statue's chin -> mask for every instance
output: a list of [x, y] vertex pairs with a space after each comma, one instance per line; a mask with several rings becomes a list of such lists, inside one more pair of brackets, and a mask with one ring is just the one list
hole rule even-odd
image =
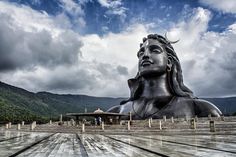
[[166, 73], [165, 72], [163, 69], [163, 71], [161, 70], [141, 70], [140, 72], [140, 76], [147, 77], [155, 77], [160, 76]]

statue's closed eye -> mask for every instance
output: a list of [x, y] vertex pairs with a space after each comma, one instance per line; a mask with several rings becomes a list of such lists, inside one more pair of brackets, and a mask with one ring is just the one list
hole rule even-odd
[[163, 51], [159, 49], [154, 49], [150, 51], [156, 53], [161, 53]]
[[151, 45], [149, 48], [151, 52], [156, 53], [162, 53], [163, 52], [162, 48], [156, 45]]

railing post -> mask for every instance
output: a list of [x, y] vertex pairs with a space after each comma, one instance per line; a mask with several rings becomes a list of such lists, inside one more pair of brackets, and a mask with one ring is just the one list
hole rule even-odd
[[166, 122], [166, 116], [163, 116], [163, 121]]
[[151, 118], [149, 118], [148, 121], [148, 127], [151, 128]]
[[11, 128], [11, 124], [13, 123], [9, 122], [8, 124], [9, 130]]
[[195, 122], [198, 122], [198, 118], [196, 114], [195, 118]]
[[130, 127], [130, 121], [128, 121], [127, 131], [128, 130], [132, 129]]
[[24, 126], [25, 122], [23, 120], [22, 122], [22, 126]]
[[208, 117], [208, 118], [211, 122], [212, 119], [211, 114], [209, 114]]
[[62, 114], [60, 114], [60, 122], [62, 122]]
[[21, 124], [17, 124], [17, 130], [20, 130], [21, 128]]
[[160, 119], [159, 122], [159, 129], [162, 130], [162, 123]]
[[6, 127], [6, 129], [9, 129], [9, 124], [7, 122]]
[[85, 131], [85, 125], [86, 124], [82, 123], [82, 133], [86, 132]]
[[132, 121], [132, 115], [130, 111], [129, 114], [129, 121]]
[[216, 130], [215, 126], [215, 122], [212, 120], [208, 122], [211, 122], [209, 123], [210, 127], [210, 132], [215, 132]]
[[186, 122], [187, 120], [188, 122], [189, 118], [186, 114], [185, 119]]
[[102, 120], [101, 127], [103, 131], [104, 129], [104, 122]]
[[190, 121], [190, 129], [196, 129], [196, 125], [195, 118], [192, 118]]
[[171, 120], [171, 122], [174, 123], [174, 119], [172, 115]]
[[32, 130], [33, 132], [34, 128], [34, 124], [33, 121], [30, 125], [30, 130]]
[[223, 114], [221, 117], [222, 122], [223, 121], [225, 121], [225, 118]]

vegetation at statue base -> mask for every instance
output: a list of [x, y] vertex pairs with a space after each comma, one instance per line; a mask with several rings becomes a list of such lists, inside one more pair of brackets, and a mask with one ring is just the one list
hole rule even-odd
[[[33, 93], [20, 88], [15, 87], [2, 82], [0, 82], [0, 123], [5, 123], [9, 121], [16, 123], [22, 121], [29, 122], [36, 121], [39, 123], [44, 123], [49, 121], [49, 119], [53, 119], [58, 120], [60, 114], [75, 112], [84, 112], [86, 107], [88, 112], [92, 112], [98, 108], [98, 107], [105, 111], [109, 108], [115, 105], [119, 105], [120, 102], [127, 98], [119, 98], [99, 97], [95, 97], [83, 95], [59, 94], [54, 94], [46, 92]], [[236, 97], [230, 97], [226, 98], [204, 98], [213, 103], [222, 111], [224, 115], [236, 115]]]

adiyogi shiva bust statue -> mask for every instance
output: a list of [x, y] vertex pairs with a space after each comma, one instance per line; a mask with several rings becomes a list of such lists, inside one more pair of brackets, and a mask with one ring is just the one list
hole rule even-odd
[[113, 112], [117, 113], [128, 114], [130, 111], [133, 119], [160, 118], [164, 116], [168, 117], [194, 117], [196, 116], [201, 117], [205, 117], [209, 115], [214, 116], [220, 116], [222, 113], [216, 106], [209, 102], [198, 98], [194, 96], [192, 91], [184, 85], [181, 67], [179, 60], [170, 42], [167, 38], [157, 34], [151, 34], [144, 38], [143, 39], [143, 43], [140, 44], [140, 48], [137, 54], [138, 58], [138, 72], [135, 78], [128, 79], [128, 83], [130, 90], [130, 98], [127, 100], [121, 102], [120, 105], [110, 108], [107, 112]]

